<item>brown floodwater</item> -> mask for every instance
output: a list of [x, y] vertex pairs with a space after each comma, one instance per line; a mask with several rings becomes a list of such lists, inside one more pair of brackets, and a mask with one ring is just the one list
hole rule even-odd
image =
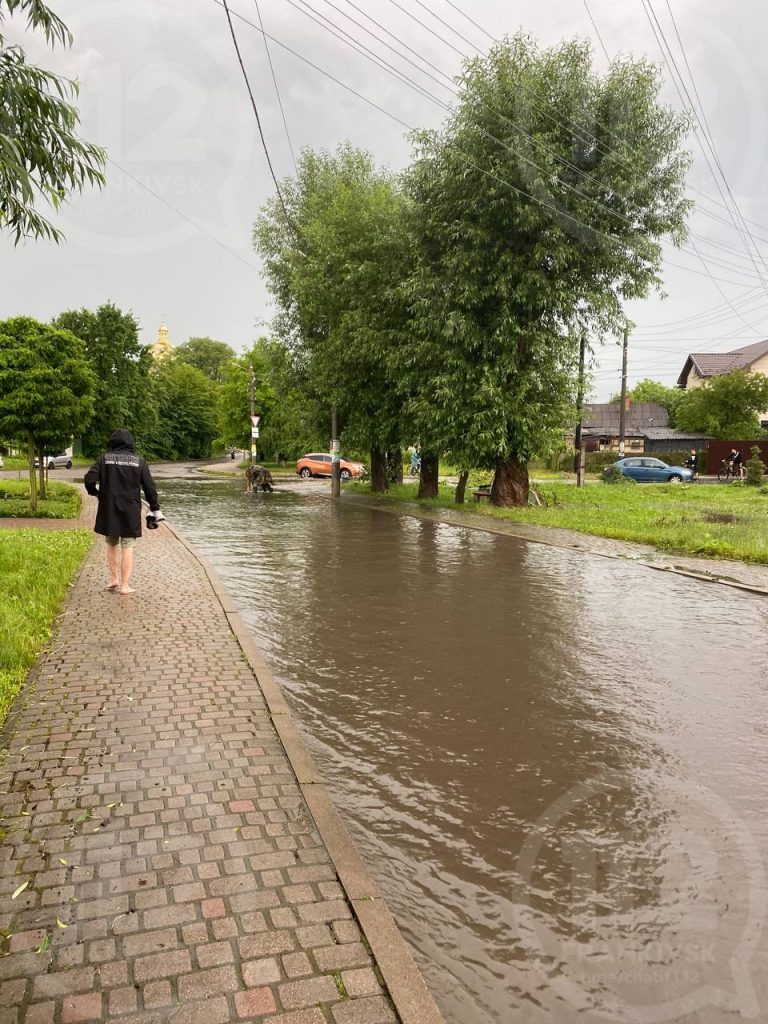
[[393, 514], [347, 498], [334, 508], [324, 486], [282, 487], [272, 495], [247, 495], [235, 480], [161, 481], [162, 509], [215, 565], [270, 663], [356, 843], [388, 901], [449, 1024], [687, 1021], [712, 1023], [768, 1019], [766, 856], [768, 852], [768, 600], [602, 558]]

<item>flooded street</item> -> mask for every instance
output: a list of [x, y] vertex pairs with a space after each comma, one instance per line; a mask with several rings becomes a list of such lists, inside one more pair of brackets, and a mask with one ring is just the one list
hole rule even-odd
[[245, 495], [240, 480], [158, 480], [163, 510], [218, 570], [281, 684], [330, 790], [415, 955], [449, 1024], [696, 1021], [768, 1020], [766, 865], [768, 850], [768, 599], [592, 556], [396, 515], [347, 499], [334, 508], [323, 492], [282, 486], [272, 495]]

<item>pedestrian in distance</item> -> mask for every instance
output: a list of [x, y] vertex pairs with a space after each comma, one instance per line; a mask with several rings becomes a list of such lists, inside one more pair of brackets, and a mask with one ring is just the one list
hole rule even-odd
[[739, 479], [743, 479], [744, 473], [743, 459], [740, 453], [736, 448], [732, 448], [729, 457], [733, 477], [738, 474]]
[[696, 449], [692, 448], [690, 454], [685, 463], [686, 467], [690, 469], [692, 473], [692, 480], [696, 480], [698, 476], [698, 458]]
[[150, 509], [147, 519], [147, 527], [154, 530], [165, 517], [160, 510], [157, 492], [145, 459], [136, 453], [134, 439], [128, 430], [118, 428], [108, 439], [108, 451], [97, 458], [85, 475], [84, 482], [87, 492], [99, 500], [94, 531], [105, 537], [110, 580], [106, 588], [123, 596], [135, 593], [130, 585], [136, 540], [142, 535], [141, 491], [143, 491]]

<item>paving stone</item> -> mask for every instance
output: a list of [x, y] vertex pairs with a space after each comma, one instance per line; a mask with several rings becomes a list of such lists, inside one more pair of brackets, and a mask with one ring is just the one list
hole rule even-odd
[[377, 995], [381, 993], [381, 987], [374, 971], [370, 968], [358, 968], [358, 969], [342, 971], [341, 976], [347, 994], [351, 997], [356, 997], [370, 995]]
[[348, 1000], [332, 1006], [332, 1013], [335, 1024], [394, 1024], [397, 1020], [394, 1012], [386, 998], [381, 996]]
[[328, 976], [320, 976], [313, 978], [283, 983], [278, 988], [280, 1000], [285, 1008], [290, 1009], [306, 1007], [321, 1002], [330, 1002], [340, 998], [340, 993], [333, 978]]
[[271, 984], [280, 981], [281, 977], [280, 966], [275, 958], [265, 958], [260, 960], [250, 961], [244, 961], [241, 965], [242, 975], [247, 986], [252, 987]]
[[[185, 546], [164, 529], [144, 538], [137, 554], [136, 595], [124, 602], [104, 590], [103, 544], [95, 546], [70, 592], [62, 630], [53, 637], [36, 671], [34, 700], [19, 705], [3, 768], [10, 780], [0, 791], [0, 818], [24, 819], [36, 842], [9, 832], [0, 847], [0, 926], [12, 932], [10, 955], [0, 958], [0, 1024], [169, 1024], [215, 1024], [266, 1019], [281, 1024], [364, 1024], [393, 1019], [330, 858], [318, 835], [268, 713], [263, 694], [202, 567]], [[57, 915], [70, 927], [54, 931], [51, 957], [34, 953]], [[33, 884], [13, 902], [9, 897], [22, 873]], [[342, 999], [331, 972], [340, 971], [350, 998]], [[40, 841], [50, 856], [40, 857]]]
[[272, 991], [266, 987], [248, 989], [235, 993], [234, 1000], [237, 1017], [246, 1019], [273, 1013], [277, 1008]]

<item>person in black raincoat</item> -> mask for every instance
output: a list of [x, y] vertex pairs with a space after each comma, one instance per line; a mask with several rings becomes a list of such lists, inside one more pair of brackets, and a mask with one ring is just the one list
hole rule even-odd
[[157, 492], [145, 459], [136, 454], [134, 440], [129, 431], [119, 428], [113, 432], [108, 441], [109, 451], [99, 456], [84, 476], [86, 491], [99, 499], [94, 531], [105, 536], [107, 545], [107, 559], [111, 577], [107, 589], [126, 595], [135, 592], [130, 586], [136, 540], [142, 533], [141, 489], [151, 508], [146, 524], [153, 529], [164, 517], [160, 509]]

